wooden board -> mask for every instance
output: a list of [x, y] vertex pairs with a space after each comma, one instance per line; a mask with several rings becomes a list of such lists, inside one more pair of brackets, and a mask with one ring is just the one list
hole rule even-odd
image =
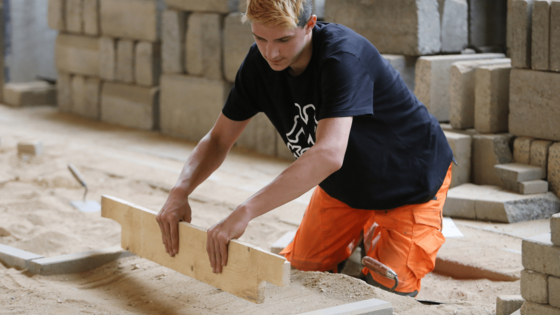
[[143, 258], [147, 259], [242, 298], [255, 303], [260, 303], [264, 302], [265, 281], [278, 286], [287, 286], [290, 282], [290, 264], [284, 257], [270, 253], [258, 248], [236, 240], [229, 241], [228, 262], [221, 274], [213, 274], [206, 250], [207, 235], [206, 230], [184, 222], [179, 222], [179, 253], [174, 257], [170, 257], [166, 252], [162, 240], [160, 229], [156, 219], [156, 212], [149, 210], [110, 196], [102, 196], [102, 217], [113, 219], [121, 225], [121, 247]]

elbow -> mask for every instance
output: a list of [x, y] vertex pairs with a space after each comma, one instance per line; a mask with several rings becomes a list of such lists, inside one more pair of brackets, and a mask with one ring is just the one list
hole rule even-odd
[[326, 151], [322, 152], [323, 164], [328, 171], [329, 175], [341, 169], [343, 165], [344, 159], [344, 155], [345, 151], [337, 150], [324, 150]]

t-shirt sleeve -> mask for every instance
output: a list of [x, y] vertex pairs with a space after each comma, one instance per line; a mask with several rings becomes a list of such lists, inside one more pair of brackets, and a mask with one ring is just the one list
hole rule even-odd
[[338, 117], [345, 117], [367, 115], [373, 115], [373, 93], [374, 83], [370, 76], [358, 57], [348, 53], [341, 53], [328, 58], [323, 67], [321, 73], [321, 82], [322, 106], [319, 115], [319, 119]]

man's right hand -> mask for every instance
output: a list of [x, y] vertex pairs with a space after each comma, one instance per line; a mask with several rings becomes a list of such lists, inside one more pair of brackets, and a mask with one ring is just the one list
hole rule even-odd
[[162, 240], [168, 254], [173, 257], [178, 253], [179, 247], [178, 224], [181, 220], [190, 223], [192, 219], [191, 214], [191, 208], [188, 202], [188, 198], [186, 195], [178, 197], [173, 196], [172, 192], [156, 218], [162, 233]]

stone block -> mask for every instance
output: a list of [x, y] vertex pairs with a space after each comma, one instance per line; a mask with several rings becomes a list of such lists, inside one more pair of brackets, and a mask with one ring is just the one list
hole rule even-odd
[[559, 246], [560, 246], [560, 214], [556, 214], [552, 216], [551, 221], [551, 240], [554, 245]]
[[531, 51], [531, 65], [532, 69], [545, 71], [549, 69], [550, 20], [550, 4], [552, 0], [535, 0], [533, 5], [532, 20]]
[[232, 13], [225, 18], [224, 25], [224, 75], [225, 79], [230, 82], [235, 82], [236, 75], [250, 48], [255, 42], [252, 33], [251, 25], [248, 23], [244, 25], [241, 21], [242, 13]]
[[135, 45], [134, 41], [122, 39], [117, 42], [117, 59], [116, 76], [117, 80], [126, 83], [133, 83], [135, 80], [134, 75], [135, 59], [134, 61], [135, 53]]
[[505, 46], [506, 42], [506, 30], [507, 8], [507, 0], [495, 0], [491, 1], [483, 0], [469, 0], [469, 45], [479, 48], [491, 46]]
[[30, 140], [28, 141], [20, 141], [17, 146], [18, 154], [19, 155], [25, 155], [38, 156], [43, 154], [44, 148], [42, 141], [38, 140]]
[[440, 127], [441, 127], [443, 131], [448, 131], [465, 135], [472, 136], [479, 134], [475, 129], [464, 129], [466, 130], [458, 129], [454, 129], [450, 124], [446, 123], [440, 123]]
[[99, 41], [97, 38], [82, 36], [61, 34], [56, 38], [55, 51], [56, 66], [59, 71], [75, 74], [79, 74], [93, 76], [98, 76], [99, 72]]
[[74, 76], [72, 82], [72, 100], [73, 98], [72, 112], [81, 116], [94, 119], [100, 119], [100, 104], [101, 82], [98, 78], [85, 78], [81, 76]]
[[394, 314], [392, 305], [388, 302], [382, 300], [376, 299], [370, 299], [357, 302], [351, 303], [304, 313], [300, 313], [300, 315], [334, 315], [345, 314], [368, 315], [390, 315]]
[[184, 62], [185, 56], [184, 52], [185, 46], [185, 31], [187, 15], [185, 12], [171, 10], [167, 10], [163, 12], [162, 24], [163, 22], [162, 31], [162, 69], [164, 74], [180, 74], [185, 71]]
[[49, 0], [48, 5], [48, 26], [52, 29], [63, 31], [65, 30], [65, 19], [66, 11], [65, 13], [66, 8], [65, 3], [66, 5], [66, 0]]
[[135, 53], [135, 80], [137, 84], [145, 86], [154, 86], [159, 85], [159, 79], [161, 72], [161, 48], [159, 43], [144, 42], [140, 42], [136, 44]]
[[476, 69], [475, 76], [475, 86], [474, 125], [476, 130], [481, 133], [499, 133], [508, 131], [509, 99], [509, 93], [511, 64], [483, 66]]
[[535, 180], [519, 182], [515, 181], [510, 181], [504, 180], [504, 188], [511, 191], [521, 194], [525, 195], [534, 194], [546, 193], [548, 190], [548, 182], [543, 180]]
[[549, 70], [556, 71], [560, 71], [560, 1], [552, 1], [551, 5], [550, 14], [550, 31], [549, 54], [549, 59], [550, 63], [549, 66]]
[[496, 308], [496, 315], [510, 315], [516, 311], [520, 309], [524, 301], [521, 295], [503, 295], [497, 297]]
[[72, 77], [71, 90], [72, 88], [72, 101], [71, 112], [75, 113], [79, 113], [83, 112], [86, 107], [86, 89], [85, 76], [76, 75]]
[[523, 315], [560, 315], [560, 309], [558, 308], [552, 307], [548, 305], [544, 305], [537, 303], [526, 301], [522, 306], [520, 314]]
[[276, 156], [276, 136], [277, 132], [275, 127], [264, 113], [259, 113], [253, 117], [237, 141], [237, 145], [253, 150], [260, 153], [272, 156]]
[[210, 131], [221, 112], [223, 106], [231, 89], [231, 84], [220, 80], [214, 80], [190, 76], [178, 75], [163, 75], [161, 79], [161, 118], [160, 122], [162, 133], [170, 135], [185, 138], [194, 141], [198, 141]]
[[325, 0], [313, 0], [313, 12], [317, 17], [320, 20], [324, 20], [325, 14]]
[[12, 247], [0, 244], [0, 261], [9, 267], [14, 267], [20, 269], [27, 269], [28, 265], [31, 260], [43, 258], [42, 256]]
[[66, 0], [66, 6], [65, 4], [66, 14], [65, 13], [66, 21], [66, 31], [73, 33], [80, 34], [83, 32], [83, 0]]
[[524, 268], [541, 273], [560, 277], [560, 246], [554, 246], [551, 240], [551, 233], [547, 233], [528, 238], [523, 240], [522, 245], [522, 263]]
[[549, 293], [548, 300], [550, 305], [557, 308], [560, 308], [560, 279], [559, 277], [549, 276], [548, 281], [548, 295]]
[[59, 110], [65, 112], [70, 112], [72, 105], [71, 87], [72, 77], [71, 75], [63, 72], [59, 72], [56, 86], [57, 92], [57, 102]]
[[4, 92], [3, 90], [4, 99], [3, 100], [5, 104], [18, 107], [23, 106], [48, 105], [56, 105], [57, 102], [56, 97], [56, 86], [55, 86], [44, 81], [32, 81], [34, 82], [16, 83], [9, 83], [4, 85]]
[[100, 10], [101, 32], [103, 36], [131, 39], [135, 40], [156, 41], [159, 39], [158, 32], [158, 20], [157, 1], [149, 0], [100, 0]]
[[418, 58], [414, 56], [392, 55], [386, 54], [381, 55], [392, 65], [394, 69], [398, 71], [406, 84], [410, 91], [414, 92], [415, 84], [415, 72], [416, 62]]
[[99, 67], [99, 74], [102, 79], [109, 81], [114, 81], [118, 78], [116, 77], [117, 63], [117, 40], [113, 38], [107, 37], [101, 37], [99, 40]]
[[530, 137], [517, 137], [514, 141], [514, 153], [513, 151], [514, 160], [516, 163], [525, 164], [530, 164], [530, 151], [531, 143], [532, 143], [534, 139]]
[[560, 93], [557, 92], [560, 85], [560, 73], [535, 71], [518, 69], [512, 69], [510, 80], [510, 100], [509, 133], [519, 136], [527, 136], [545, 140], [560, 141], [560, 128], [558, 128], [558, 121], [560, 121], [560, 110], [558, 110], [558, 104], [560, 104]]
[[441, 51], [441, 28], [438, 10], [438, 0], [424, 0], [414, 1], [398, 0], [394, 1], [376, 0], [365, 1], [359, 0], [325, 0], [325, 21], [342, 24], [354, 30], [373, 43], [382, 54], [393, 54], [413, 56], [417, 56], [437, 53]]
[[547, 175], [547, 179], [550, 186], [550, 190], [558, 196], [560, 196], [560, 143], [554, 143], [549, 149], [548, 168]]
[[146, 130], [156, 129], [158, 127], [159, 105], [159, 92], [158, 88], [153, 88], [107, 82], [103, 84], [101, 98], [101, 120], [107, 122], [123, 126]]
[[544, 169], [539, 167], [530, 165], [515, 163], [510, 163], [506, 164], [495, 165], [494, 167], [499, 177], [503, 180], [518, 182], [528, 181], [542, 179], [546, 177]]
[[186, 72], [189, 74], [206, 77], [212, 79], [222, 79], [222, 35], [221, 16], [218, 14], [204, 13], [193, 13], [188, 17], [188, 22], [186, 38]]
[[509, 144], [512, 136], [507, 134], [499, 134], [497, 135], [473, 135], [472, 158], [472, 183], [479, 185], [489, 185], [502, 186], [501, 180], [496, 173], [494, 169], [495, 165], [500, 164], [513, 163], [513, 158]]
[[197, 0], [165, 0], [168, 7], [184, 11], [205, 12], [210, 12], [226, 14], [228, 13], [237, 11], [239, 7], [239, 0], [207, 0], [203, 1]]
[[451, 148], [458, 165], [452, 164], [452, 180], [450, 188], [458, 186], [470, 182], [471, 168], [472, 139], [471, 136], [450, 132], [443, 131]]
[[510, 19], [511, 29], [507, 31], [512, 33], [510, 34], [511, 41], [510, 54], [512, 61], [512, 66], [515, 68], [531, 68], [532, 19], [533, 0], [514, 0], [508, 14], [508, 19]]
[[529, 164], [536, 166], [541, 167], [547, 172], [548, 159], [548, 155], [549, 149], [553, 142], [545, 140], [535, 140], [531, 142]]
[[279, 239], [272, 245], [270, 251], [275, 254], [278, 254], [293, 241], [296, 231], [289, 231], [291, 232], [287, 232]]
[[84, 29], [84, 33], [89, 35], [96, 36], [100, 35], [100, 30], [99, 7], [99, 0], [84, 0], [83, 4], [84, 12], [83, 10]]
[[503, 58], [503, 59], [484, 60], [464, 61], [457, 62], [452, 65], [450, 69], [449, 98], [450, 111], [449, 109], [450, 124], [457, 129], [462, 129], [473, 128], [475, 125], [475, 94], [476, 70], [479, 66], [490, 65], [510, 65], [510, 59]]
[[247, 9], [247, 0], [239, 0], [238, 9], [239, 12], [245, 13]]
[[521, 292], [523, 299], [537, 303], [544, 304], [548, 304], [548, 275], [540, 273], [530, 270], [523, 270], [521, 273], [521, 278], [520, 282]]
[[441, 26], [441, 52], [461, 52], [468, 44], [468, 4], [466, 0], [445, 0], [443, 11]]
[[415, 94], [418, 98], [428, 109], [430, 113], [436, 117], [440, 122], [449, 121], [449, 93], [450, 69], [453, 63], [460, 61], [489, 59], [504, 58], [504, 54], [463, 54], [459, 55], [427, 56], [419, 58], [416, 64]]

